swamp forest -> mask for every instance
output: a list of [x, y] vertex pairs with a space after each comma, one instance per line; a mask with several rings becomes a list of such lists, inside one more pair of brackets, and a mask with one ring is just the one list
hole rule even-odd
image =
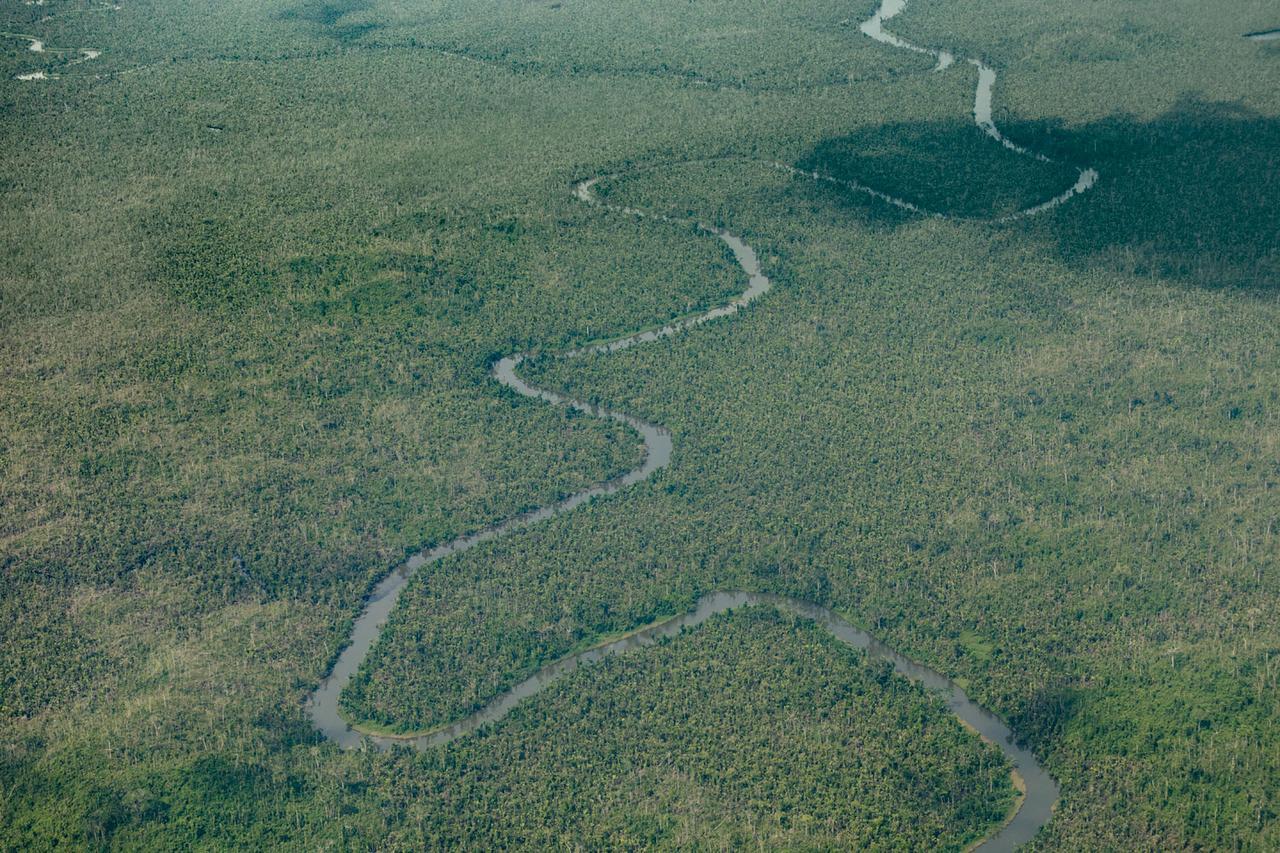
[[0, 16], [0, 850], [1280, 850], [1280, 7], [1270, 0], [1060, 0], [7, 0]]

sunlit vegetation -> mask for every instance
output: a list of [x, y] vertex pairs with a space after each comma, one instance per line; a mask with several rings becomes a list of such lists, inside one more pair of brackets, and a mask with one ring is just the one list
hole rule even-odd
[[344, 704], [351, 716], [402, 730], [447, 722], [571, 649], [686, 608], [712, 588], [768, 589], [832, 605], [910, 654], [959, 678], [1025, 736], [1063, 786], [1046, 848], [1280, 847], [1280, 515], [1277, 98], [1275, 51], [1238, 35], [1271, 24], [1255, 2], [1237, 20], [1203, 4], [913, 0], [895, 27], [920, 43], [953, 46], [999, 67], [996, 119], [1011, 137], [1103, 174], [1096, 190], [1047, 216], [1005, 227], [922, 218], [754, 162], [775, 160], [828, 171], [963, 216], [999, 215], [1062, 190], [1072, 173], [1012, 156], [971, 125], [972, 68], [931, 73], [931, 62], [865, 40], [855, 26], [872, 4], [683, 2], [130, 2], [111, 12], [80, 0], [6, 6], [4, 29], [105, 53], [46, 82], [12, 77], [59, 60], [3, 42], [0, 290], [0, 846], [370, 846], [723, 845], [961, 848], [996, 824], [1010, 802], [1006, 766], [925, 696], [798, 623], [767, 612], [739, 613], [655, 649], [577, 672], [485, 734], [424, 755], [344, 754], [313, 735], [298, 703], [324, 672], [370, 584], [414, 550], [543, 503], [636, 463], [634, 434], [501, 392], [485, 375], [495, 354], [559, 348], [716, 304], [742, 286], [720, 244], [686, 228], [620, 218], [572, 201], [571, 181], [641, 163], [673, 164], [601, 186], [614, 200], [731, 225], [759, 249], [775, 291], [740, 317], [667, 342], [597, 359], [529, 363], [530, 377], [670, 426], [675, 463], [651, 482], [433, 567], [414, 582]]
[[[657, 844], [666, 847], [816, 846], [855, 849], [959, 849], [1002, 819], [1014, 796], [1006, 766], [993, 746], [975, 748], [974, 739], [940, 705], [884, 667], [868, 665], [862, 654], [840, 647], [813, 625], [765, 610], [754, 609], [718, 618], [689, 636], [628, 657], [608, 659], [537, 696], [493, 732], [422, 757], [417, 768], [453, 772], [459, 779], [446, 795], [435, 799], [420, 790], [407, 792], [428, 845], [579, 845], [592, 848]], [[448, 818], [461, 807], [473, 816], [461, 825]]]

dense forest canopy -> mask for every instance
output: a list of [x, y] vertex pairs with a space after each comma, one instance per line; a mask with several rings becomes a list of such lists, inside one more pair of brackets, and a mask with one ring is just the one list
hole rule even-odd
[[[1056, 161], [1019, 157], [973, 124], [974, 67], [893, 49], [858, 32], [875, 2], [736, 0], [228, 0], [50, 0], [0, 11], [0, 194], [0, 847], [824, 846], [960, 850], [998, 825], [1014, 801], [1007, 765], [926, 694], [795, 619], [758, 608], [730, 614], [663, 644], [579, 670], [483, 733], [431, 752], [343, 752], [313, 732], [302, 704], [337, 654], [369, 588], [410, 554], [634, 468], [643, 450], [627, 427], [523, 399], [490, 381], [490, 363], [511, 352], [549, 353], [720, 305], [743, 288], [725, 247], [682, 226], [611, 215], [572, 198], [575, 181], [603, 174], [602, 199], [731, 228], [756, 247], [774, 290], [734, 319], [611, 356], [527, 362], [530, 379], [667, 426], [674, 436], [673, 465], [630, 489], [438, 564], [414, 578], [343, 704], [350, 718], [402, 730], [448, 723], [549, 661], [729, 588], [776, 592], [828, 605], [955, 679], [1020, 732], [1062, 786], [1062, 802], [1037, 843], [1046, 848], [1273, 849], [1280, 845], [1280, 359], [1274, 330], [1280, 326], [1280, 43], [1240, 38], [1279, 25], [1270, 2], [913, 0], [891, 24], [906, 39], [982, 60], [997, 71], [995, 119], [1004, 135]], [[1089, 192], [1031, 219], [985, 222], [1057, 193], [1084, 163], [1102, 176]], [[946, 215], [926, 217], [768, 163], [824, 172]]]

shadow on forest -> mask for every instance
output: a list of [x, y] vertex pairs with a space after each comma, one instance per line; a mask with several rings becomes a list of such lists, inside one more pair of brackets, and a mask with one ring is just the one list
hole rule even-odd
[[300, 21], [320, 27], [329, 36], [338, 41], [345, 42], [353, 41], [373, 30], [380, 29], [382, 25], [367, 22], [342, 24], [341, 20], [345, 15], [368, 10], [373, 6], [371, 0], [302, 0], [297, 5], [280, 13], [278, 17], [283, 21]]
[[[1092, 166], [1102, 174], [1097, 187], [1048, 214], [1007, 227], [1032, 229], [1050, 242], [1064, 261], [1077, 268], [1167, 279], [1197, 286], [1273, 293], [1280, 290], [1280, 118], [1268, 117], [1235, 104], [1211, 102], [1185, 97], [1166, 113], [1147, 122], [1122, 114], [1089, 124], [1065, 127], [1059, 122], [1002, 122], [1001, 128], [1011, 139], [1065, 163]], [[803, 168], [815, 168], [906, 198], [928, 209], [963, 216], [993, 216], [1054, 195], [1075, 180], [1060, 168], [1006, 152], [972, 125], [936, 124], [892, 124], [821, 142], [796, 163]], [[816, 190], [864, 217], [871, 228], [898, 224], [911, 218], [865, 196], [829, 188]]]
[[1010, 728], [1018, 733], [1023, 743], [1052, 743], [1061, 738], [1072, 720], [1079, 715], [1084, 697], [1083, 691], [1064, 682], [1047, 684], [1036, 690], [1009, 720]]
[[[821, 141], [795, 163], [799, 169], [812, 170], [881, 191], [932, 212], [964, 218], [988, 218], [1012, 213], [1054, 196], [1076, 181], [1077, 171], [1064, 165], [1042, 163], [1003, 148], [971, 122], [958, 119], [945, 122], [888, 123], [861, 128], [854, 133]], [[919, 218], [867, 196], [827, 185], [821, 192], [846, 200], [851, 209], [873, 208], [874, 224], [899, 223]]]
[[1104, 180], [1081, 205], [1064, 207], [1045, 230], [1057, 243], [1060, 255], [1072, 266], [1159, 277], [1211, 288], [1232, 288], [1271, 293], [1280, 291], [1280, 118], [1268, 117], [1235, 104], [1208, 102], [1185, 96], [1176, 106], [1152, 121], [1140, 122], [1124, 115], [1070, 130], [1044, 123], [1010, 128], [1026, 138], [1045, 139], [1049, 154], [1096, 164]]
[[[891, 123], [824, 140], [795, 161], [797, 166], [855, 182], [949, 215], [985, 219], [1011, 213], [1057, 195], [1076, 181], [1074, 163], [1098, 169], [1102, 176], [1094, 188], [1053, 211], [998, 227], [1031, 235], [1072, 268], [1118, 277], [1148, 277], [1195, 286], [1267, 294], [1280, 293], [1280, 120], [1233, 105], [1186, 98], [1152, 121], [1121, 114], [1093, 123], [1065, 128], [1060, 122], [1004, 122], [1001, 127], [1011, 138], [1061, 162], [1049, 165], [1006, 150], [968, 121]], [[186, 303], [239, 306], [257, 300], [282, 281], [296, 281], [299, 270], [279, 271], [263, 267], [261, 236], [241, 211], [218, 212], [220, 200], [195, 189], [149, 219], [145, 230], [156, 238], [150, 276]], [[921, 218], [867, 195], [827, 183], [796, 179], [786, 192], [794, 199], [802, 197], [857, 219], [864, 228], [889, 231]], [[397, 238], [444, 227], [439, 211], [421, 211], [374, 228], [371, 235]]]

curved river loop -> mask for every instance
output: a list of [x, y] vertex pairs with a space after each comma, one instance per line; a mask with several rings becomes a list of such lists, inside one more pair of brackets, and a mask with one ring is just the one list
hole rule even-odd
[[[26, 41], [28, 45], [27, 50], [32, 53], [41, 54], [56, 54], [61, 60], [64, 67], [73, 66], [98, 59], [103, 51], [95, 48], [55, 48], [47, 46], [43, 39], [29, 34], [8, 32], [0, 32], [0, 38]], [[55, 80], [61, 76], [42, 70], [34, 70], [17, 74], [14, 79], [22, 81]]]
[[[517, 369], [530, 355], [519, 352], [496, 361], [490, 378], [520, 395], [624, 424], [639, 434], [645, 447], [641, 466], [554, 503], [515, 516], [418, 553], [379, 582], [367, 598], [344, 647], [325, 678], [306, 701], [306, 711], [319, 733], [342, 748], [438, 747], [496, 721], [551, 682], [583, 665], [607, 656], [649, 646], [697, 626], [716, 615], [745, 606], [768, 606], [814, 621], [837, 640], [891, 664], [897, 673], [940, 694], [953, 714], [985, 740], [997, 746], [1012, 764], [1014, 782], [1024, 794], [1005, 823], [976, 847], [984, 851], [1011, 850], [1031, 840], [1050, 819], [1059, 795], [1058, 785], [998, 715], [975, 703], [952, 679], [888, 647], [829, 608], [810, 602], [770, 594], [721, 590], [704, 595], [691, 612], [650, 625], [547, 665], [470, 716], [430, 731], [398, 735], [368, 732], [348, 722], [339, 711], [339, 696], [368, 655], [409, 580], [424, 566], [574, 509], [587, 502], [641, 482], [671, 463], [673, 437], [664, 427], [531, 384], [520, 377]], [[721, 306], [658, 328], [542, 357], [570, 360], [588, 355], [612, 353], [679, 334], [699, 326], [734, 315], [767, 294], [772, 287], [753, 248], [727, 230], [600, 201], [594, 190], [599, 183], [622, 175], [602, 175], [578, 182], [572, 190], [576, 200], [614, 214], [689, 226], [728, 245], [748, 282], [743, 292]], [[974, 122], [990, 137], [1015, 153], [1048, 163], [1050, 158], [1021, 146], [1002, 135], [992, 118], [992, 95], [997, 73], [980, 60], [970, 59], [978, 74], [973, 111]], [[885, 29], [884, 23], [902, 11], [908, 0], [883, 0], [878, 10], [859, 27], [862, 33], [886, 45], [935, 57], [939, 72], [957, 63], [955, 53], [913, 45]], [[942, 216], [876, 189], [767, 160], [763, 164], [812, 180], [835, 183], [916, 214]], [[1044, 212], [1093, 187], [1099, 175], [1093, 169], [1080, 168], [1077, 183], [1050, 199], [992, 222], [1003, 222]]]

